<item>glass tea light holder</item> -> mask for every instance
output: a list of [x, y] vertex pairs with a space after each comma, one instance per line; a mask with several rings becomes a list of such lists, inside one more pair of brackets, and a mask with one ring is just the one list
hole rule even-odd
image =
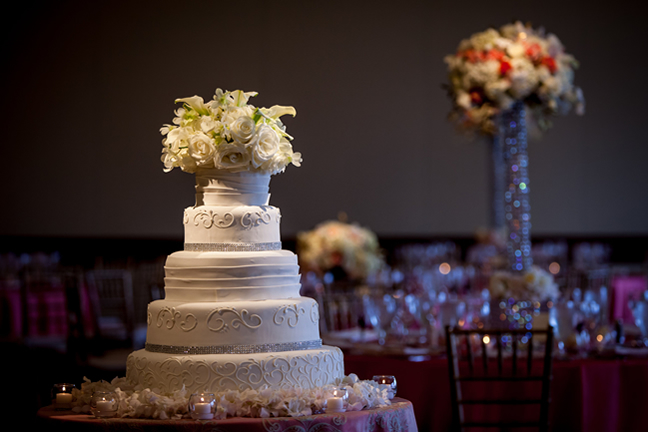
[[325, 413], [339, 413], [347, 411], [349, 396], [346, 388], [340, 388], [335, 388], [331, 393], [330, 397], [326, 401], [326, 406]]
[[100, 418], [114, 417], [117, 412], [117, 406], [118, 406], [116, 394], [112, 392], [93, 392], [90, 403], [91, 411], [95, 417]]
[[192, 418], [199, 420], [208, 420], [213, 419], [216, 407], [216, 396], [212, 393], [193, 393], [189, 399], [189, 411]]
[[371, 379], [379, 384], [388, 385], [388, 395], [389, 399], [393, 399], [397, 392], [397, 382], [395, 377], [390, 375], [376, 375]]
[[70, 383], [60, 383], [54, 385], [52, 389], [52, 396], [53, 402], [55, 409], [60, 410], [70, 410], [72, 407], [73, 396], [72, 395], [72, 391], [75, 387], [75, 385]]

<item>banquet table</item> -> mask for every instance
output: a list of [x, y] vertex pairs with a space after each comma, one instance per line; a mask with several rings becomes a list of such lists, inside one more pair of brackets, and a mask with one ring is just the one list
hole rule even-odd
[[[552, 431], [588, 432], [609, 431], [648, 431], [648, 419], [644, 416], [648, 411], [648, 357], [637, 358], [619, 357], [608, 359], [582, 358], [567, 360], [554, 360], [550, 413]], [[345, 354], [345, 373], [356, 373], [360, 379], [370, 379], [374, 375], [395, 375], [398, 383], [398, 395], [410, 400], [414, 406], [418, 426], [420, 431], [448, 431], [451, 426], [451, 404], [449, 375], [447, 361], [444, 357], [418, 356], [386, 356]]]
[[51, 406], [41, 408], [38, 413], [41, 426], [49, 430], [82, 431], [117, 431], [121, 430], [160, 431], [217, 431], [221, 432], [262, 431], [280, 432], [285, 431], [316, 431], [363, 432], [368, 431], [383, 432], [417, 432], [417, 427], [412, 403], [402, 398], [394, 398], [390, 406], [351, 412], [293, 417], [267, 418], [231, 418], [220, 420], [204, 420], [182, 419], [172, 420], [117, 418], [99, 419], [87, 414], [77, 414], [71, 411], [57, 411]]

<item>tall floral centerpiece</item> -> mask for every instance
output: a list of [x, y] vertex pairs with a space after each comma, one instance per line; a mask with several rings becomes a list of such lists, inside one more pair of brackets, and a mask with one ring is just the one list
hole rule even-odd
[[[553, 116], [567, 114], [573, 107], [577, 114], [584, 114], [584, 99], [581, 89], [573, 85], [574, 71], [579, 65], [574, 57], [566, 52], [560, 40], [554, 34], [546, 34], [543, 29], [536, 29], [517, 21], [497, 29], [491, 28], [461, 41], [456, 53], [445, 58], [449, 72], [449, 83], [446, 87], [454, 105], [450, 116], [462, 130], [489, 138], [492, 146], [491, 228], [497, 230], [503, 227], [506, 233], [507, 269], [496, 276], [500, 282], [510, 276], [509, 286], [527, 287], [528, 296], [538, 294], [531, 285], [522, 282], [537, 279], [537, 275], [547, 273], [532, 266], [530, 235], [531, 229], [529, 165], [527, 149], [527, 131], [532, 130], [541, 133], [550, 127]], [[494, 296], [502, 290], [492, 289]], [[518, 296], [525, 295], [516, 290]]]

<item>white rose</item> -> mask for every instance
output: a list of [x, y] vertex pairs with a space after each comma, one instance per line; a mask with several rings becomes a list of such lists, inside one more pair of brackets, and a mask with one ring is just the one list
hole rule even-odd
[[177, 156], [179, 157], [179, 165], [182, 170], [189, 173], [194, 173], [197, 169], [197, 164], [195, 159], [189, 154], [188, 150], [183, 148], [179, 152]]
[[197, 133], [189, 138], [188, 152], [195, 161], [197, 165], [205, 165], [212, 161], [215, 151], [215, 146], [213, 141], [210, 137], [203, 133]]
[[220, 124], [220, 122], [219, 122], [210, 116], [203, 116], [201, 117], [200, 118], [200, 126], [201, 130], [205, 133], [207, 133], [217, 128]]
[[511, 60], [511, 64], [513, 68], [509, 73], [509, 78], [511, 82], [511, 94], [517, 99], [522, 99], [529, 95], [535, 89], [538, 84], [538, 76], [533, 64], [526, 59], [519, 58]]
[[463, 88], [468, 89], [472, 88], [474, 86], [481, 86], [486, 83], [494, 81], [498, 79], [500, 74], [500, 62], [493, 60], [489, 60], [484, 62], [471, 64], [470, 65], [465, 76], [464, 77]]
[[255, 123], [250, 117], [242, 116], [233, 122], [230, 126], [230, 130], [231, 136], [233, 140], [243, 144], [248, 143], [254, 135], [255, 131]]
[[286, 138], [282, 138], [279, 143], [279, 148], [272, 158], [265, 162], [261, 167], [262, 170], [274, 174], [283, 171], [290, 162], [297, 167], [301, 166], [302, 158], [301, 153], [297, 152], [293, 152], [291, 144]]
[[457, 97], [456, 101], [457, 105], [465, 109], [469, 109], [472, 105], [472, 101], [470, 96], [467, 92], [463, 91], [458, 91], [457, 93]]
[[186, 141], [189, 136], [189, 129], [182, 127], [171, 129], [168, 133], [166, 137], [166, 145], [171, 149], [177, 152], [182, 142]]
[[519, 43], [513, 43], [507, 47], [507, 51], [508, 55], [512, 58], [518, 58], [523, 57], [525, 53], [525, 49], [523, 45]]
[[249, 164], [250, 160], [250, 156], [245, 146], [233, 143], [223, 143], [218, 146], [214, 161], [216, 168], [231, 170], [244, 170]]
[[278, 135], [270, 126], [262, 125], [257, 129], [257, 133], [250, 143], [252, 159], [252, 164], [255, 168], [259, 168], [265, 163], [272, 159], [278, 151], [280, 146], [280, 140]]

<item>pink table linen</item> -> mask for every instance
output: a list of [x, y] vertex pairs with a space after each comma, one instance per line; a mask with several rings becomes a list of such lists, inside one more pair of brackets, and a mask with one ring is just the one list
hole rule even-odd
[[246, 431], [273, 432], [294, 431], [385, 432], [417, 432], [417, 427], [412, 403], [400, 398], [395, 398], [391, 406], [360, 411], [331, 414], [323, 414], [308, 416], [259, 419], [260, 418], [230, 418], [223, 420], [193, 420], [189, 419], [173, 420], [129, 419], [116, 418], [108, 419], [97, 419], [87, 414], [75, 414], [69, 411], [55, 411], [51, 406], [40, 409], [38, 414], [43, 427], [59, 429], [69, 432], [78, 431], [117, 431], [121, 430], [182, 431], [206, 431], [233, 432]]
[[[555, 361], [551, 395], [550, 416], [552, 431], [588, 432], [621, 431], [648, 431], [648, 420], [644, 417], [648, 410], [648, 358], [643, 358], [610, 360], [582, 359], [567, 361]], [[418, 362], [409, 361], [405, 358], [352, 355], [345, 355], [345, 373], [355, 373], [362, 379], [369, 379], [376, 374], [388, 374], [396, 376], [398, 383], [398, 395], [411, 401], [414, 405], [417, 423], [421, 431], [448, 431], [451, 426], [451, 403], [447, 362], [445, 358], [435, 358]], [[492, 393], [498, 391], [487, 384], [481, 384], [473, 390], [475, 397], [480, 393]], [[499, 413], [488, 406], [475, 416], [490, 418]], [[526, 410], [516, 407], [515, 417], [524, 415]], [[530, 389], [519, 387], [516, 393], [521, 396]], [[534, 408], [527, 408], [526, 414], [532, 414]]]

